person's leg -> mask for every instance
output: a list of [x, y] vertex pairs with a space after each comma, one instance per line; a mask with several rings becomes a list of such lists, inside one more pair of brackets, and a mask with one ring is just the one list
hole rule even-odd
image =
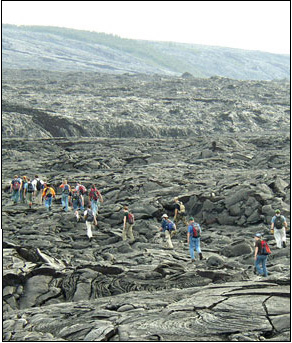
[[52, 197], [49, 197], [49, 210], [53, 209], [52, 208]]
[[282, 228], [279, 233], [280, 233], [282, 246], [285, 248], [286, 246], [286, 229], [284, 228]]
[[199, 237], [194, 239], [195, 241], [195, 248], [198, 254], [202, 253], [201, 252], [200, 245], [200, 238]]
[[65, 196], [63, 193], [61, 199], [62, 208], [65, 209]]
[[282, 247], [282, 236], [280, 231], [282, 231], [275, 228], [274, 231], [274, 239], [275, 237], [277, 247], [280, 248]]
[[263, 254], [262, 259], [262, 264], [263, 274], [264, 276], [268, 276], [268, 274], [266, 266], [267, 258], [269, 256], [264, 256]]
[[33, 193], [27, 193], [27, 201], [29, 205], [30, 209], [32, 205], [32, 197]]
[[128, 230], [128, 236], [130, 240], [130, 242], [134, 242], [135, 240], [133, 233], [133, 225], [129, 225]]
[[126, 241], [127, 239], [127, 222], [125, 227], [123, 227], [122, 236], [123, 241]]
[[260, 266], [261, 262], [262, 262], [261, 255], [257, 255], [257, 257], [255, 261], [255, 266], [257, 271], [259, 275], [263, 275], [263, 271]]
[[194, 241], [192, 237], [190, 237], [189, 246], [190, 256], [192, 260], [195, 260], [194, 249]]
[[65, 211], [67, 212], [68, 211], [69, 203], [69, 197], [67, 194], [65, 197]]
[[92, 233], [91, 222], [86, 221], [87, 233], [88, 238], [91, 239], [92, 237]]
[[173, 245], [171, 240], [170, 233], [167, 229], [165, 232], [166, 244], [166, 246], [169, 248], [173, 248]]

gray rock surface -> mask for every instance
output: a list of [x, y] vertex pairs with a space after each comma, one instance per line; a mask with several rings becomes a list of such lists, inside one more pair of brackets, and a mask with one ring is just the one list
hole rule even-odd
[[[64, 72], [96, 72], [121, 74], [125, 73], [138, 74], [182, 75], [184, 79], [192, 79], [196, 77], [208, 77], [216, 75], [243, 80], [268, 80], [290, 78], [290, 56], [263, 52], [202, 45], [124, 39], [117, 36], [101, 33], [76, 30], [56, 27], [4, 25], [2, 27], [2, 68], [23, 69], [33, 68], [39, 70], [46, 70]], [[236, 89], [236, 84], [231, 84], [227, 87], [231, 90]]]
[[[128, 132], [119, 137], [94, 137], [90, 135], [71, 137], [67, 133], [59, 138], [50, 115], [47, 123], [43, 121], [48, 113], [59, 86], [51, 84], [51, 94], [44, 100], [42, 86], [49, 90], [48, 77], [55, 79], [57, 74], [37, 73], [29, 82], [27, 72], [9, 72], [4, 78], [3, 111], [2, 172], [3, 288], [3, 341], [159, 341], [290, 341], [290, 233], [288, 232], [287, 247], [278, 250], [269, 229], [271, 217], [275, 209], [280, 207], [290, 226], [290, 184], [289, 167], [290, 145], [288, 133], [275, 131], [267, 136], [265, 131], [253, 131], [251, 126], [236, 134], [226, 131], [227, 123], [221, 133], [214, 131], [199, 134], [176, 139], [168, 133], [158, 137], [128, 138]], [[59, 186], [63, 178], [67, 178], [70, 185], [80, 180], [87, 187], [94, 181], [105, 199], [98, 217], [99, 225], [93, 232], [93, 241], [89, 243], [83, 219], [77, 223], [73, 211], [62, 212]], [[161, 214], [166, 213], [173, 217], [175, 195], [184, 202], [188, 215], [193, 215], [203, 228], [201, 248], [205, 259], [191, 263], [186, 238], [186, 229], [181, 223], [173, 240], [174, 250], [163, 249], [164, 237], [158, 230]], [[57, 192], [51, 213], [47, 213], [43, 206], [34, 204], [30, 210], [27, 204], [12, 204], [8, 190], [11, 177], [15, 174], [32, 176], [36, 173], [53, 185]], [[80, 116], [93, 87], [87, 92], [81, 77], [78, 92], [84, 91], [84, 95], [65, 99], [72, 91], [59, 90], [60, 110], [57, 115], [66, 120], [58, 126], [60, 132], [66, 133], [68, 121], [80, 126]], [[269, 276], [263, 279], [253, 273], [253, 236], [254, 232], [263, 232], [272, 250], [268, 263]], [[136, 222], [134, 228], [135, 242], [122, 241], [122, 207], [127, 203], [135, 214]], [[27, 116], [41, 115], [38, 126], [20, 125], [21, 112], [17, 112], [20, 107], [27, 109]], [[285, 122], [284, 114], [273, 101], [269, 100], [274, 119]], [[37, 85], [31, 88], [32, 96], [13, 97], [12, 87], [17, 95], [22, 87], [32, 86]], [[137, 80], [130, 83], [131, 87], [137, 82], [135, 93], [144, 102], [143, 91]], [[105, 77], [103, 88], [107, 86], [112, 89], [115, 76]], [[223, 113], [227, 102], [217, 103], [213, 113]], [[284, 89], [280, 83], [277, 95], [287, 101]], [[155, 111], [164, 113], [165, 105], [158, 101]], [[168, 86], [162, 87], [173, 79], [161, 83], [161, 94], [169, 90]], [[203, 80], [223, 85], [227, 80]], [[136, 124], [134, 110], [130, 115], [134, 128]], [[145, 123], [140, 127], [146, 128], [149, 117], [145, 113]], [[8, 134], [10, 117], [11, 126], [14, 134]], [[246, 98], [243, 92], [241, 102], [249, 102]], [[263, 83], [262, 88], [277, 86]], [[125, 110], [126, 103], [120, 105], [120, 111]], [[40, 86], [37, 80], [46, 75]], [[266, 113], [267, 122], [273, 122]], [[206, 104], [205, 113], [211, 109]], [[35, 106], [27, 103], [34, 100]], [[83, 129], [89, 130], [90, 124]]]

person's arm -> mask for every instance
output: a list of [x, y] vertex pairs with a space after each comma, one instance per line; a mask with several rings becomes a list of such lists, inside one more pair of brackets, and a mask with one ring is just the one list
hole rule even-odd
[[178, 212], [178, 210], [179, 209], [175, 208], [174, 219], [175, 220], [177, 216]]
[[124, 215], [123, 224], [124, 229], [126, 226], [127, 215]]
[[102, 204], [103, 202], [103, 198], [100, 192], [99, 191], [99, 197]]
[[258, 251], [258, 247], [256, 244], [255, 251], [254, 258], [256, 261]]
[[188, 230], [187, 235], [187, 242], [189, 245], [190, 239], [190, 233]]

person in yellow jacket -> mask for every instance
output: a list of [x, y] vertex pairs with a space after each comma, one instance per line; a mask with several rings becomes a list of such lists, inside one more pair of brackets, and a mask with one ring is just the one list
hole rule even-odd
[[48, 211], [52, 210], [51, 209], [52, 203], [52, 199], [55, 198], [56, 194], [55, 191], [50, 185], [44, 184], [44, 188], [42, 196], [42, 199], [45, 199], [45, 205]]

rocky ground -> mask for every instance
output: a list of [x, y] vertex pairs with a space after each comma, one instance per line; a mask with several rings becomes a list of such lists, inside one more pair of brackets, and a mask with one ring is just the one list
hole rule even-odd
[[[276, 249], [275, 241], [269, 231], [270, 221], [276, 208], [280, 208], [290, 224], [290, 138], [288, 133], [276, 129], [264, 109], [260, 110], [272, 129], [253, 132], [248, 127], [235, 133], [218, 126], [222, 133], [200, 131], [193, 138], [153, 137], [138, 138], [124, 137], [71, 137], [66, 133], [63, 138], [54, 136], [42, 126], [43, 138], [26, 132], [25, 138], [9, 137], [7, 117], [15, 115], [4, 107], [2, 150], [2, 219], [3, 243], [3, 341], [10, 341], [214, 341], [290, 341], [290, 232], [286, 248]], [[14, 174], [32, 176], [37, 173], [57, 189], [64, 177], [73, 186], [77, 180], [88, 186], [94, 181], [105, 199], [98, 216], [99, 226], [94, 231], [94, 239], [89, 243], [84, 221], [77, 223], [72, 210], [67, 213], [62, 211], [59, 190], [50, 215], [41, 205], [35, 205], [30, 210], [26, 204], [13, 205], [8, 191], [11, 178]], [[173, 240], [174, 250], [163, 249], [164, 237], [158, 230], [162, 213], [167, 213], [173, 217], [173, 196], [178, 196], [185, 204], [188, 215], [193, 215], [203, 228], [201, 248], [205, 259], [191, 263], [186, 240], [186, 229], [181, 223]], [[254, 232], [263, 232], [273, 252], [268, 261], [269, 276], [265, 278], [255, 275], [253, 265], [253, 236]], [[25, 96], [13, 100], [8, 87], [20, 88], [5, 80], [4, 85], [4, 106], [29, 109], [25, 115], [34, 119], [34, 111], [49, 113], [50, 101], [42, 101], [41, 90], [34, 89], [38, 106], [22, 102]], [[135, 214], [134, 243], [122, 241], [123, 204], [128, 204]], [[269, 100], [270, 110], [275, 112], [274, 117], [285, 122], [286, 107]], [[277, 91], [282, 104], [287, 102], [282, 84]], [[60, 116], [65, 117], [66, 106], [61, 104]], [[11, 124], [15, 133], [22, 125]], [[204, 108], [205, 121], [209, 122], [207, 115], [208, 108]], [[190, 122], [180, 127], [185, 133]], [[76, 99], [72, 107], [78, 108], [80, 102]], [[74, 121], [70, 106], [68, 119]], [[161, 112], [165, 111], [165, 106], [160, 106]], [[242, 97], [242, 103], [249, 101]]]

